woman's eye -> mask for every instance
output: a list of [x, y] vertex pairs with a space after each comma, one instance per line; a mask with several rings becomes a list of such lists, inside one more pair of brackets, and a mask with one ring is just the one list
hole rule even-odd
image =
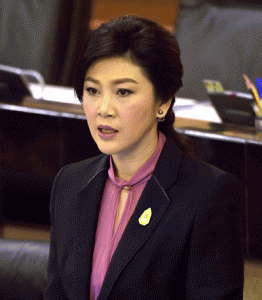
[[117, 94], [121, 96], [121, 97], [125, 97], [128, 96], [133, 93], [133, 92], [127, 89], [119, 89], [117, 92]]
[[93, 88], [89, 87], [91, 88], [86, 88], [86, 92], [87, 91], [89, 95], [94, 96], [98, 94], [98, 90], [94, 88]]

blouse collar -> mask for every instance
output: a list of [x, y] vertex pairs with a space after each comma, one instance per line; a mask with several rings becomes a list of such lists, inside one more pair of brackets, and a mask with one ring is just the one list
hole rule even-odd
[[126, 181], [122, 179], [115, 176], [114, 172], [112, 155], [110, 155], [110, 167], [108, 171], [108, 175], [110, 179], [113, 183], [114, 184], [121, 189], [125, 187], [131, 187], [139, 184], [144, 182], [149, 179], [154, 170], [159, 157], [166, 140], [166, 138], [164, 134], [160, 131], [159, 132], [159, 137], [157, 146], [154, 152], [150, 157], [140, 168], [129, 181]]

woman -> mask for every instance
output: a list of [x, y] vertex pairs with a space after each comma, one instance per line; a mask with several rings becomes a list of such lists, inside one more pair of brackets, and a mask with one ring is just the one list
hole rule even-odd
[[181, 140], [173, 128], [174, 118], [173, 107], [175, 94], [182, 85], [182, 69], [177, 41], [169, 32], [150, 20], [132, 16], [124, 16], [103, 25], [91, 34], [76, 75], [75, 86], [76, 93], [83, 105], [91, 135], [103, 154], [81, 162], [68, 165], [60, 170], [53, 185], [50, 204], [51, 232], [50, 255], [48, 269], [49, 284], [45, 291], [45, 299], [126, 299], [166, 299], [207, 300], [243, 299], [243, 257], [238, 210], [239, 204], [238, 188], [233, 176], [194, 158], [185, 142]]

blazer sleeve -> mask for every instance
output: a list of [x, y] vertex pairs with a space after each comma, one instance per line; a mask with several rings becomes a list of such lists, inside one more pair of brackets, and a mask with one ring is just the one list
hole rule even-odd
[[192, 229], [192, 238], [190, 243], [189, 258], [187, 268], [186, 291], [186, 300], [243, 300], [244, 274], [244, 256], [241, 226], [241, 206], [238, 187], [234, 177], [230, 174], [224, 173], [217, 178], [214, 183], [209, 185], [206, 190], [202, 194], [203, 198], [196, 215]]
[[44, 300], [67, 300], [67, 298], [61, 283], [59, 274], [58, 270], [57, 253], [57, 249], [55, 233], [55, 221], [54, 217], [55, 213], [55, 201], [57, 188], [60, 176], [67, 166], [64, 166], [58, 173], [56, 177], [52, 188], [49, 208], [50, 212], [51, 229], [50, 240], [50, 248], [48, 264], [47, 273], [48, 280], [48, 284], [44, 292]]

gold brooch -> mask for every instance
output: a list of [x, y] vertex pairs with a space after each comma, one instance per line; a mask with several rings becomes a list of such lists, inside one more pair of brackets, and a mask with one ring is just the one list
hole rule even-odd
[[139, 219], [139, 223], [144, 226], [148, 224], [150, 220], [152, 213], [152, 212], [151, 208], [147, 208], [149, 209], [145, 210]]

